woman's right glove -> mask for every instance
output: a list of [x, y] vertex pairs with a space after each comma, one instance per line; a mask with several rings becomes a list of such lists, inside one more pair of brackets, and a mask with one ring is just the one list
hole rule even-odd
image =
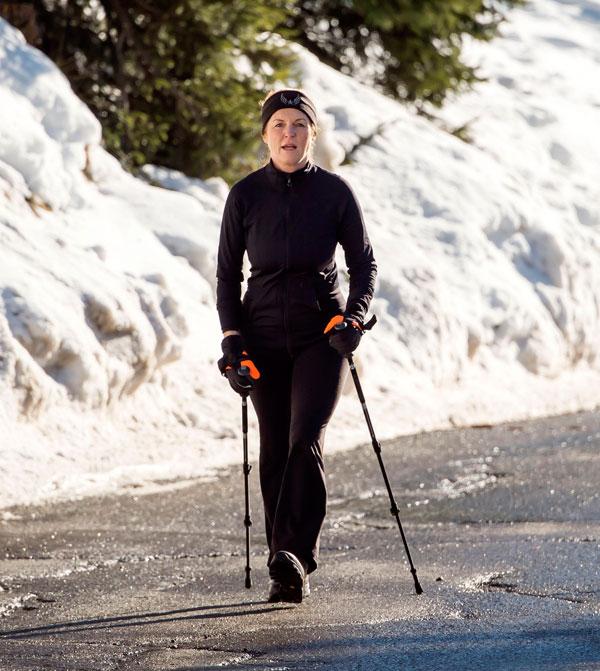
[[241, 336], [235, 334], [227, 336], [222, 340], [221, 345], [223, 356], [218, 362], [218, 367], [222, 375], [227, 378], [232, 389], [242, 396], [246, 396], [251, 390], [253, 385], [253, 381], [259, 378], [260, 374], [253, 362], [250, 360], [244, 348], [244, 343]]

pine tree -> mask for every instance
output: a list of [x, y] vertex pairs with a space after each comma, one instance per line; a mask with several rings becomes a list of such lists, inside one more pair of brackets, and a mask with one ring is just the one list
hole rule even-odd
[[106, 147], [131, 169], [146, 163], [155, 163], [201, 177], [220, 175], [231, 181], [256, 166], [256, 156], [260, 140], [258, 133], [259, 102], [276, 81], [287, 79], [294, 62], [291, 52], [274, 39], [272, 32], [286, 17], [284, 0], [277, 0], [262, 4], [254, 0], [36, 0], [34, 4], [41, 33], [40, 46], [68, 77], [74, 89], [102, 122]]
[[512, 7], [525, 4], [524, 0], [359, 0], [297, 0], [294, 12], [287, 21], [287, 27], [296, 32], [299, 41], [322, 61], [343, 72], [356, 76], [398, 99], [422, 104], [426, 102], [440, 107], [449, 92], [461, 90], [479, 80], [475, 68], [464, 63], [461, 58], [464, 38], [468, 35], [477, 40], [490, 40], [495, 36], [507, 10]]
[[461, 60], [466, 35], [481, 41], [494, 38], [508, 8], [525, 4], [526, 0], [40, 0], [26, 2], [0, 2], [0, 14], [27, 27], [32, 41], [54, 60], [70, 80], [73, 88], [102, 122], [106, 147], [131, 169], [152, 162], [200, 177], [220, 175], [231, 181], [255, 168], [260, 139], [257, 132], [260, 100], [275, 83], [300, 84], [294, 70], [294, 56], [277, 35], [303, 44], [325, 63], [365, 81], [393, 97], [416, 104], [424, 112], [428, 105], [442, 105], [449, 92], [461, 90], [479, 80], [476, 69]]

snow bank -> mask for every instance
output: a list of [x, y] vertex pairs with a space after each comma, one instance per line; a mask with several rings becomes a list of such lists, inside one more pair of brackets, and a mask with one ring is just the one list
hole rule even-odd
[[[0, 20], [0, 401], [0, 501], [3, 505], [65, 493], [99, 491], [143, 479], [180, 477], [191, 469], [195, 475], [231, 458], [226, 449], [207, 460], [216, 436], [233, 435], [230, 426], [218, 424], [218, 408], [233, 405], [214, 367], [219, 335], [213, 296], [214, 258], [224, 186], [217, 180], [206, 186], [206, 201], [153, 187], [126, 174], [100, 146], [100, 127], [87, 108], [74, 96], [66, 80], [41, 53], [27, 46], [19, 33]], [[209, 398], [201, 405], [197, 400], [206, 394]]]
[[[512, 13], [502, 38], [489, 45], [469, 43], [468, 58], [481, 66], [489, 81], [448, 104], [441, 116], [449, 128], [467, 124], [474, 142], [467, 144], [370, 91], [367, 96], [354, 81], [342, 87], [342, 78], [310, 57], [305, 58], [305, 88], [318, 91], [318, 102], [341, 130], [338, 144], [351, 153], [351, 163], [338, 169], [358, 191], [375, 245], [380, 272], [377, 299], [373, 307], [381, 323], [361, 352], [365, 368], [381, 375], [379, 385], [412, 397], [422, 426], [428, 426], [422, 408], [427, 408], [434, 424], [449, 418], [452, 423], [479, 422], [596, 406], [600, 397], [598, 381], [600, 342], [600, 188], [597, 176], [600, 154], [598, 90], [592, 84], [599, 76], [600, 6], [596, 3], [567, 3], [540, 0]], [[398, 410], [387, 395], [376, 401], [398, 420]]]
[[[301, 51], [305, 85], [322, 109], [322, 129], [317, 154], [321, 164], [337, 169], [357, 190], [375, 248], [380, 272], [373, 310], [380, 322], [363, 343], [358, 357], [370, 408], [379, 438], [455, 424], [478, 423], [593, 407], [598, 403], [600, 334], [600, 195], [598, 186], [600, 99], [594, 83], [600, 73], [598, 4], [535, 0], [526, 9], [513, 11], [503, 37], [490, 45], [469, 45], [469, 57], [482, 64], [490, 81], [451, 103], [441, 114], [448, 125], [468, 124], [473, 141], [468, 145], [390, 100], [327, 67]], [[220, 179], [200, 181], [154, 166], [145, 167], [146, 182], [132, 178], [101, 148], [99, 124], [71, 91], [65, 79], [41, 53], [27, 46], [17, 31], [0, 20], [0, 505], [135, 487], [142, 483], [205, 475], [239, 458], [238, 401], [215, 371], [220, 337], [214, 302], [215, 251], [226, 186]], [[348, 388], [329, 431], [329, 451], [368, 440], [355, 397]], [[256, 453], [258, 436], [253, 432], [250, 447]]]

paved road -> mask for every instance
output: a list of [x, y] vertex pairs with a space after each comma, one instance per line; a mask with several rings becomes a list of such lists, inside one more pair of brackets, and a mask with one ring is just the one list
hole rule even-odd
[[416, 435], [384, 444], [384, 455], [424, 594], [416, 597], [371, 445], [328, 458], [330, 505], [322, 540], [321, 567], [314, 576], [312, 594], [302, 605], [270, 605], [265, 602], [267, 576], [258, 497], [253, 497], [253, 589], [244, 590], [241, 470], [225, 471], [217, 482], [197, 482], [142, 495], [138, 492], [35, 508], [16, 508], [0, 513], [0, 669], [4, 671], [45, 670], [141, 671], [211, 669], [457, 669], [600, 669], [600, 413], [585, 413], [523, 424]]

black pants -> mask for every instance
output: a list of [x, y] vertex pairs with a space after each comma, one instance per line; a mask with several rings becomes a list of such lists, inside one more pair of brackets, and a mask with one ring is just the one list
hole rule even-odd
[[320, 533], [326, 511], [326, 489], [323, 458], [323, 443], [325, 431], [339, 398], [347, 371], [347, 362], [323, 339], [291, 356], [287, 350], [263, 350], [253, 347], [251, 354], [262, 375], [250, 395], [258, 417], [260, 433], [260, 482], [264, 505], [267, 540], [270, 552], [269, 559], [279, 550], [291, 551], [306, 564], [309, 573], [317, 568]]

